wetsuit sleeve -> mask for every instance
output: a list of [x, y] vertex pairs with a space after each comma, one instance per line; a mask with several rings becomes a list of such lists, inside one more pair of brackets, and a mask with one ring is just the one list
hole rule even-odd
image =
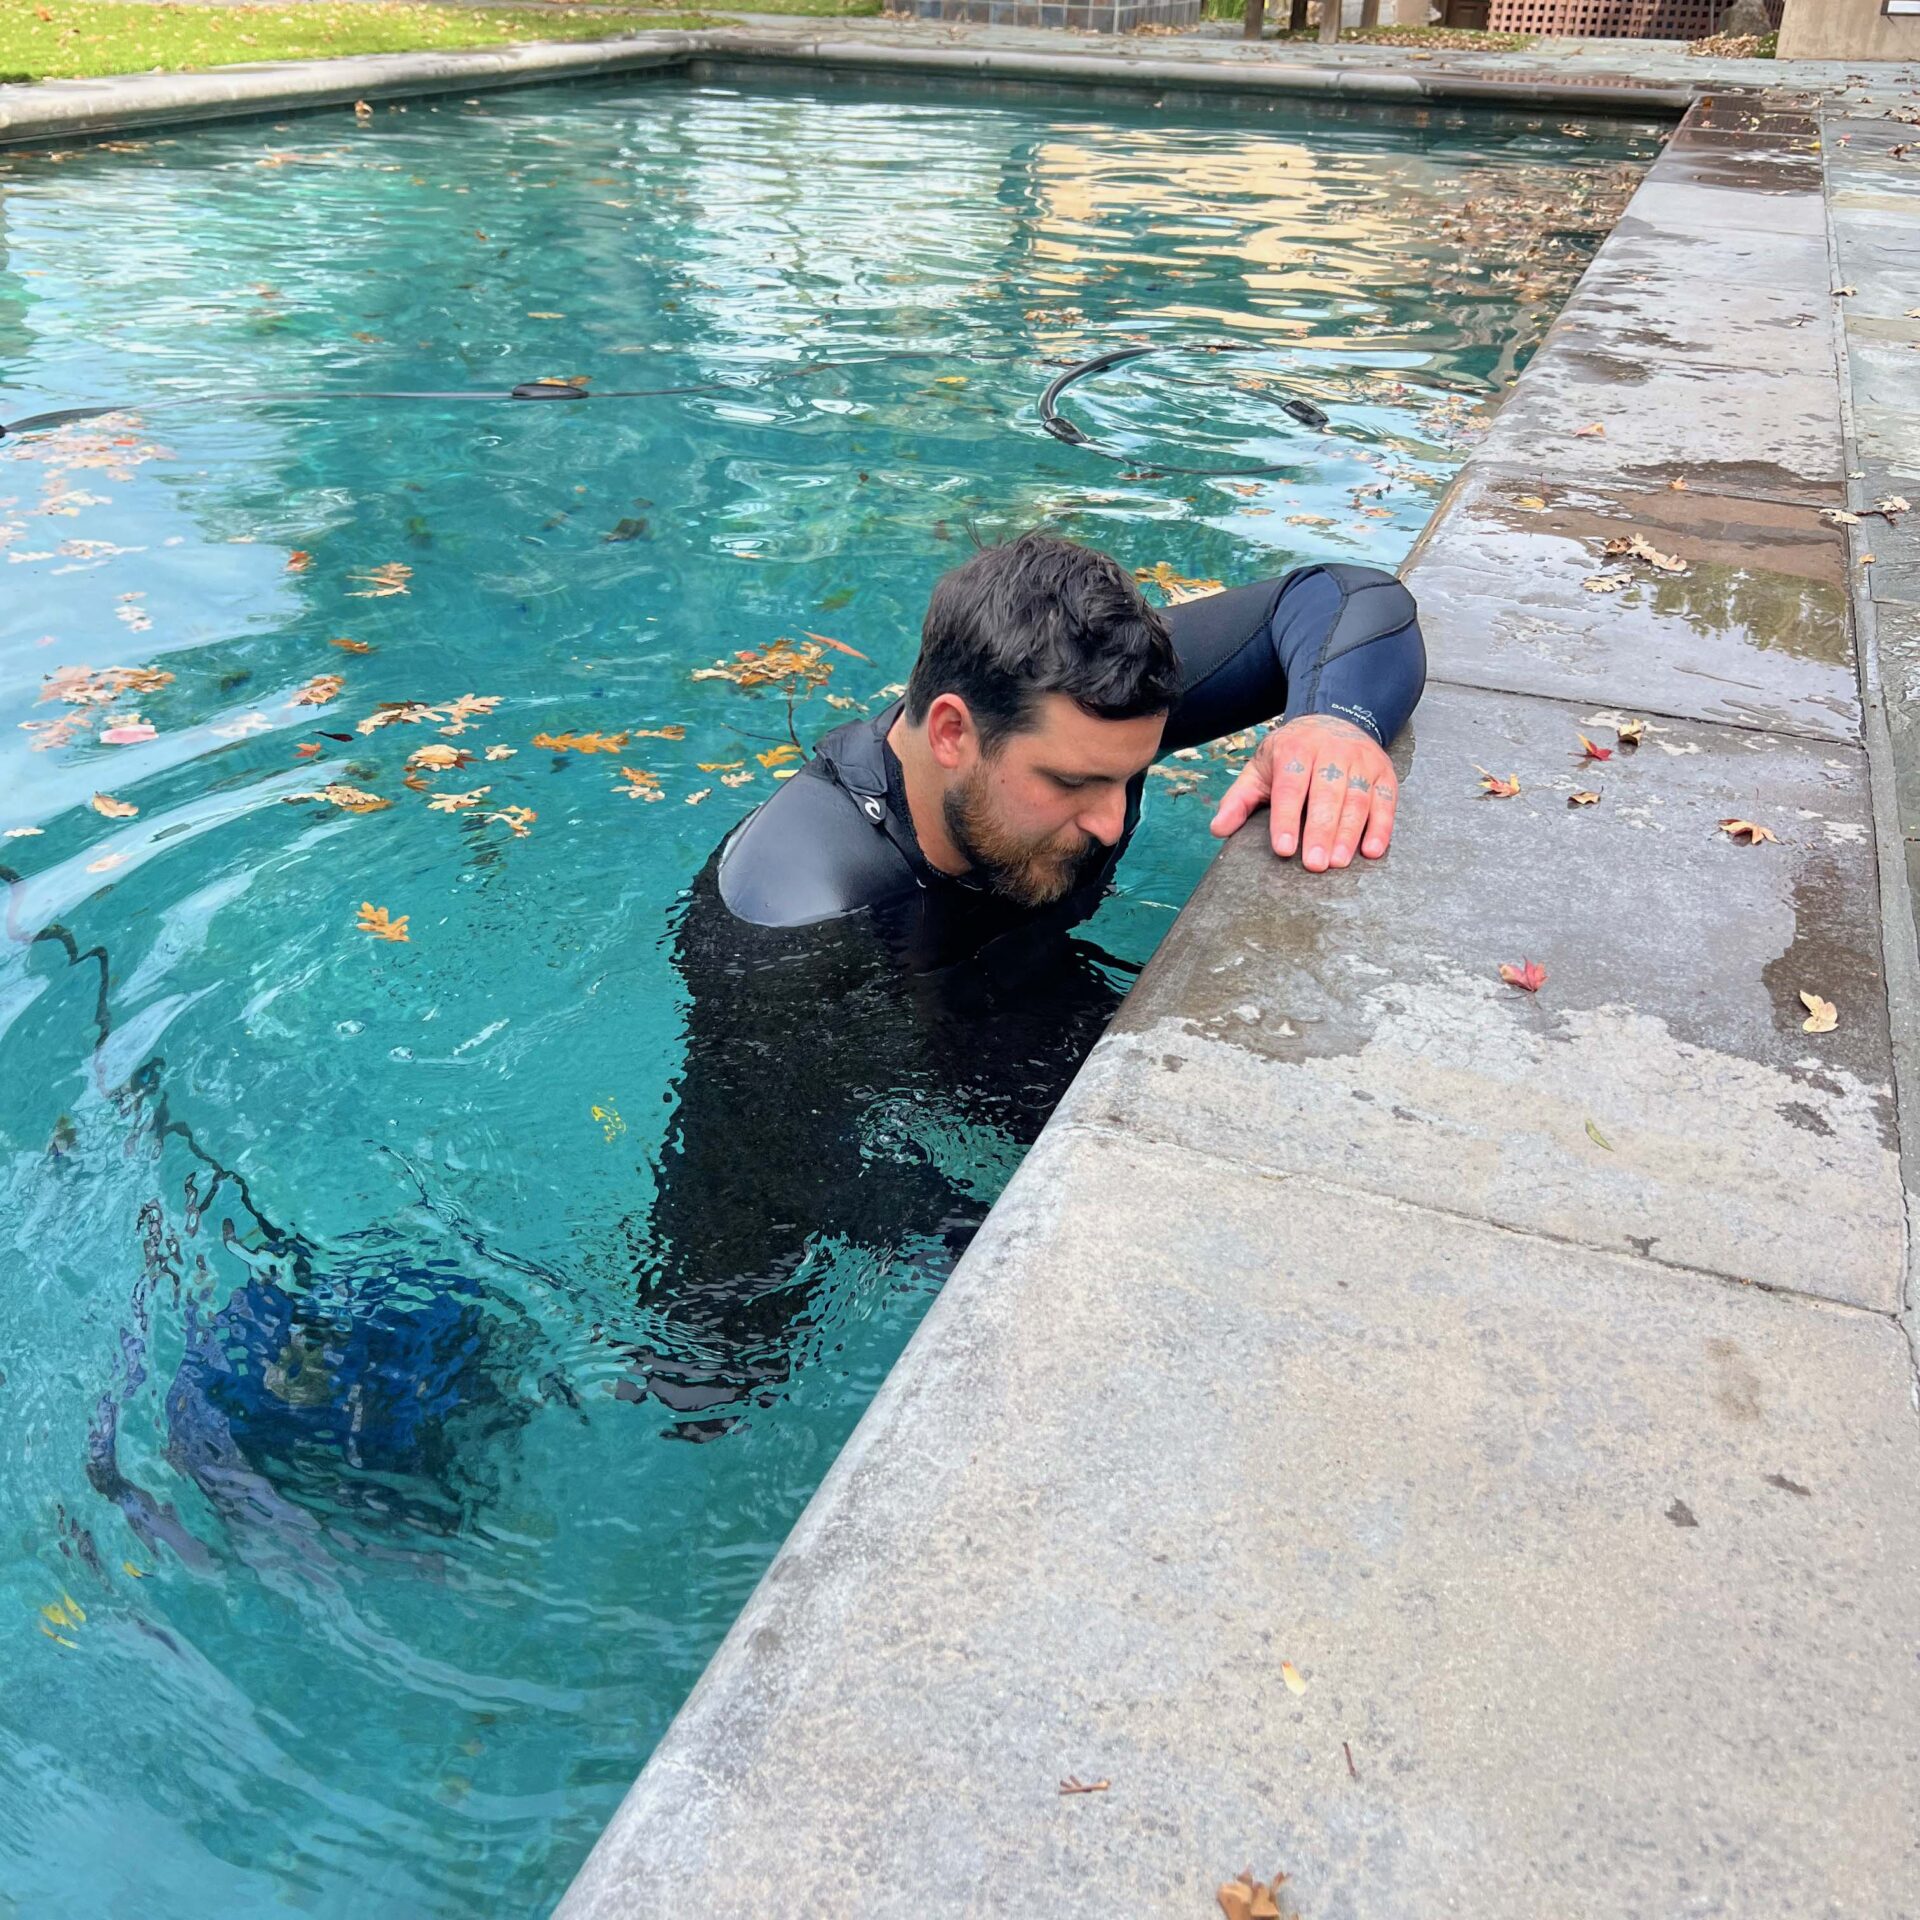
[[1274, 718], [1325, 712], [1357, 723], [1383, 745], [1390, 743], [1413, 711], [1425, 685], [1425, 653], [1413, 597], [1395, 577], [1376, 569], [1347, 565], [1304, 568], [1277, 580], [1219, 593], [1169, 610], [1165, 617], [1182, 667], [1182, 690], [1164, 733], [1162, 754], [1207, 742]]

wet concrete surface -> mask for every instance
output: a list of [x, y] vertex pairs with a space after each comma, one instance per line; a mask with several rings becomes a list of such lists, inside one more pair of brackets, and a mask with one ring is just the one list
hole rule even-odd
[[[1859, 700], [1850, 632], [1844, 540], [1814, 508], [1778, 502], [1722, 498], [1692, 489], [1624, 492], [1486, 469], [1470, 473], [1411, 561], [1406, 575], [1420, 602], [1432, 673], [1440, 680], [1629, 706], [1657, 713], [1851, 739], [1858, 734]], [[1608, 556], [1607, 544], [1636, 536], [1686, 571], [1673, 575], [1632, 556]]]
[[[1625, 710], [1445, 687], [1430, 690], [1399, 753], [1408, 805], [1387, 860], [1330, 876], [1306, 876], [1247, 832], [1218, 860], [1067, 1099], [1063, 1116], [1541, 1233], [1890, 1311], [1898, 1302], [1901, 1208], [1865, 757], [1854, 747], [1679, 721], [1651, 722], [1637, 750], [1616, 741]], [[1803, 988], [1842, 1008], [1837, 1032], [1808, 1037]], [[1755, 819], [1779, 836], [1774, 844], [1734, 844], [1718, 827], [1726, 818]], [[1537, 996], [1503, 983], [1498, 968], [1531, 959], [1548, 972]], [[1521, 781], [1516, 798], [1481, 792], [1477, 768]], [[1583, 759], [1582, 732], [1614, 758]]]
[[1888, 1320], [1710, 1283], [1173, 1146], [1070, 1126], [1052, 1129], [1030, 1155], [561, 1909], [561, 1920], [676, 1920], [703, 1914], [1202, 1916], [1240, 1868], [1288, 1873], [1286, 1909], [1320, 1920], [1605, 1920], [1688, 1914], [1912, 1916], [1920, 1883], [1920, 1470], [1904, 1345]]

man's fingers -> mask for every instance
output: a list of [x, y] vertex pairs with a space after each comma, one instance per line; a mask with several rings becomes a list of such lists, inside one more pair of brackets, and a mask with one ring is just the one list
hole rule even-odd
[[1228, 790], [1211, 823], [1211, 832], [1218, 837], [1231, 836], [1268, 798], [1267, 783], [1255, 766], [1249, 766], [1240, 773]]
[[1392, 835], [1397, 804], [1397, 781], [1390, 775], [1376, 781], [1371, 798], [1372, 802], [1370, 818], [1361, 851], [1369, 858], [1379, 858], [1387, 851]]
[[1290, 753], [1279, 759], [1273, 775], [1272, 811], [1270, 832], [1273, 849], [1281, 857], [1292, 856], [1299, 842], [1302, 815], [1310, 782], [1311, 768], [1301, 755]]
[[1302, 855], [1303, 865], [1310, 871], [1324, 871], [1330, 863], [1335, 831], [1347, 793], [1347, 770], [1341, 759], [1324, 753], [1313, 771], [1307, 806]]
[[1364, 771], [1357, 768], [1348, 773], [1345, 797], [1333, 835], [1331, 855], [1332, 865], [1337, 868], [1349, 867], [1358, 850], [1372, 807], [1372, 781]]

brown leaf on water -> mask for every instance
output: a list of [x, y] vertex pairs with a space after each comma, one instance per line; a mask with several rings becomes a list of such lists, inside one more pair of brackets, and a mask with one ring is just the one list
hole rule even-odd
[[698, 805], [710, 796], [711, 788], [703, 788], [688, 794], [685, 798], [685, 804], [691, 806]]
[[345, 783], [330, 783], [321, 789], [284, 795], [282, 803], [293, 804], [311, 800], [318, 800], [352, 813], [365, 813], [390, 808], [392, 801]]
[[1751, 821], [1735, 818], [1727, 818], [1719, 822], [1719, 830], [1736, 842], [1744, 840], [1749, 846], [1772, 842], [1777, 843], [1777, 836], [1767, 827]]
[[1673, 574], [1683, 574], [1688, 571], [1687, 563], [1677, 556], [1665, 553], [1656, 548], [1639, 532], [1608, 538], [1603, 547], [1604, 554], [1611, 558], [1626, 557], [1636, 559], [1658, 571]]
[[632, 738], [654, 738], [672, 741], [680, 741], [686, 739], [686, 726], [675, 723], [656, 729], [632, 729]]
[[86, 864], [86, 871], [92, 873], [109, 871], [124, 863], [128, 857], [125, 853], [112, 852]]
[[616, 753], [623, 749], [631, 736], [625, 732], [611, 735], [600, 733], [575, 734], [571, 733], [553, 734], [544, 732], [534, 735], [531, 745], [556, 752], [574, 752], [583, 754]]
[[349, 574], [349, 578], [363, 583], [361, 590], [353, 593], [348, 597], [370, 598], [389, 597], [408, 594], [412, 568], [401, 562], [389, 562], [364, 571]]
[[1522, 790], [1517, 776], [1498, 776], [1476, 764], [1476, 771], [1480, 776], [1480, 786], [1487, 796], [1504, 798], [1517, 796]]
[[1625, 576], [1618, 575], [1596, 574], [1583, 579], [1582, 585], [1587, 592], [1598, 595], [1611, 594], [1622, 590], [1630, 583]]
[[356, 655], [365, 655], [377, 651], [371, 644], [349, 637], [335, 637], [328, 643], [335, 648]]
[[344, 684], [343, 676], [336, 674], [321, 674], [313, 677], [294, 693], [289, 704], [316, 706], [328, 704], [338, 697]]
[[325, 750], [319, 742], [301, 742], [296, 745], [295, 751], [298, 757], [305, 759], [316, 757]]
[[140, 809], [135, 805], [125, 802], [105, 793], [96, 792], [89, 803], [96, 812], [108, 818], [122, 819], [136, 817]]
[[725, 772], [740, 769], [744, 764], [744, 760], [736, 760], [731, 762], [715, 763], [697, 763], [698, 770], [710, 772]]
[[421, 702], [380, 702], [374, 712], [359, 722], [356, 731], [364, 736], [392, 724], [417, 724], [440, 717], [439, 709]]
[[363, 901], [356, 922], [357, 929], [368, 933], [379, 939], [392, 942], [406, 942], [410, 939], [407, 931], [409, 916], [405, 915], [394, 918], [386, 908]]
[[721, 775], [721, 784], [728, 787], [738, 787], [752, 782], [755, 777], [751, 770]]
[[[1176, 605], [1222, 591], [1224, 584], [1220, 580], [1181, 576], [1166, 562], [1162, 561], [1149, 567], [1135, 568], [1134, 577], [1138, 583], [1158, 586], [1171, 604]], [[1293, 516], [1293, 521], [1302, 522], [1312, 516]], [[1317, 520], [1317, 524], [1332, 524], [1324, 520]]]
[[786, 765], [803, 758], [801, 749], [790, 743], [784, 743], [755, 756], [761, 766], [770, 769]]
[[620, 789], [627, 797], [653, 802], [663, 799], [664, 794], [658, 775], [650, 771], [623, 765], [619, 770], [620, 778], [627, 784]]
[[464, 793], [442, 793], [431, 796], [428, 802], [429, 809], [449, 813], [457, 813], [477, 807], [483, 797], [492, 790], [489, 786], [483, 786]]
[[289, 572], [302, 572], [310, 566], [312, 559], [311, 553], [304, 550], [292, 550], [289, 555], [286, 565]]
[[1824, 1034], [1835, 1030], [1838, 1024], [1836, 1007], [1833, 1003], [1808, 990], [1802, 990], [1799, 997], [1808, 1011], [1808, 1018], [1802, 1023], [1803, 1030], [1811, 1034]]
[[435, 771], [459, 769], [470, 763], [472, 756], [463, 750], [435, 743], [420, 747], [409, 754], [405, 765], [410, 769], [424, 769]]
[[869, 657], [856, 648], [830, 637], [807, 630], [803, 630], [805, 637], [809, 640], [836, 650], [850, 656], [870, 663]]
[[495, 744], [487, 747], [483, 757], [489, 762], [501, 761], [514, 756], [518, 750], [504, 744]]
[[505, 824], [518, 837], [526, 837], [531, 824], [538, 818], [535, 810], [522, 806], [510, 806], [484, 816], [487, 821]]
[[824, 684], [834, 669], [822, 658], [820, 646], [810, 641], [798, 646], [782, 638], [761, 649], [748, 649], [737, 652], [731, 661], [718, 661], [712, 667], [692, 670], [693, 680], [722, 679], [748, 691], [766, 686], [790, 685], [797, 691]]
[[1597, 804], [1602, 797], [1600, 792], [1589, 790], [1577, 790], [1568, 795], [1568, 805], [1576, 807], [1583, 807]]

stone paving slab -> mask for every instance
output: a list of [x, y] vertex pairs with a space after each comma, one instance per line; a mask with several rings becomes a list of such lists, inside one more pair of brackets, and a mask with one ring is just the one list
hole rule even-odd
[[[1846, 549], [1839, 530], [1806, 505], [1722, 498], [1696, 490], [1618, 491], [1475, 466], [1405, 569], [1421, 607], [1432, 673], [1440, 679], [1707, 720], [1858, 739], [1859, 698], [1850, 627]], [[1639, 561], [1606, 556], [1607, 541], [1637, 534], [1688, 569], [1670, 577]], [[1616, 593], [1594, 593], [1588, 581], [1625, 582]]]
[[[1508, 465], [1518, 461], [1559, 478], [1577, 475], [1595, 483], [1629, 487], [1661, 485], [1677, 471], [1694, 476], [1695, 484], [1715, 493], [1825, 505], [1840, 503], [1843, 475], [1841, 433], [1832, 374], [1826, 368], [1766, 366], [1722, 367], [1702, 362], [1656, 361], [1617, 346], [1583, 346], [1538, 359], [1495, 416], [1485, 442], [1485, 457]], [[1581, 429], [1599, 423], [1604, 438], [1581, 437]]]
[[[1066, 1128], [1036, 1146], [564, 1904], [559, 1920], [680, 1920], [688, 1914], [1202, 1916], [1232, 1873], [1286, 1869], [1289, 1900], [1311, 1919], [1904, 1915], [1920, 1912], [1920, 1465], [1903, 1342], [1884, 1318], [1778, 1299], [1152, 1143]], [[1063, 1797], [1069, 1775], [1107, 1790]]]
[[[1309, 882], [1248, 832], [1219, 858], [1065, 1100], [1061, 1117], [1212, 1151], [1238, 1163], [1306, 1173], [1555, 1237], [1889, 1311], [1898, 1307], [1903, 1228], [1865, 759], [1852, 747], [1689, 723], [1650, 723], [1646, 744], [1603, 765], [1580, 761], [1579, 731], [1612, 746], [1611, 710], [1440, 686], [1430, 689], [1398, 754], [1408, 797], [1388, 860]], [[1841, 1008], [1840, 1030], [1816, 1039], [1802, 1032], [1804, 988]], [[1778, 845], [1736, 846], [1716, 829], [1723, 817], [1763, 818]], [[1498, 966], [1530, 958], [1548, 970], [1537, 999], [1500, 982]], [[1501, 800], [1478, 792], [1476, 766], [1521, 779], [1521, 795]], [[1602, 793], [1590, 808], [1568, 804], [1580, 789]]]

